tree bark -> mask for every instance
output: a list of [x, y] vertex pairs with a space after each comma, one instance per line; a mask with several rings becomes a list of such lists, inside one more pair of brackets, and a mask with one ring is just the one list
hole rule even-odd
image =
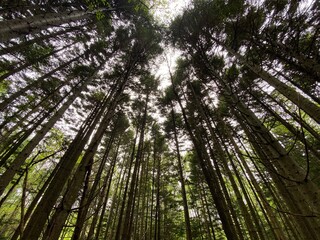
[[175, 145], [177, 153], [178, 165], [179, 178], [181, 185], [181, 192], [183, 200], [184, 215], [185, 219], [186, 229], [186, 239], [188, 240], [192, 240], [191, 226], [190, 221], [188, 205], [187, 201], [187, 197], [185, 187], [185, 182], [184, 178], [182, 165], [180, 152], [178, 139], [176, 123], [175, 118], [175, 114], [172, 103], [171, 104], [171, 113], [173, 121], [173, 128]]

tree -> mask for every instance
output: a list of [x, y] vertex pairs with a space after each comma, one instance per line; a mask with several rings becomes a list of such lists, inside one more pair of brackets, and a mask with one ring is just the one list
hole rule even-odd
[[[320, 143], [318, 82], [319, 74], [319, 7], [317, 2], [284, 1], [245, 1], [195, 0], [165, 28], [152, 17], [153, 8], [164, 1], [123, 0], [119, 1], [86, 0], [30, 1], [4, 0], [1, 5], [0, 56], [0, 207], [0, 239], [84, 239], [88, 240], [111, 239], [174, 240], [261, 239], [319, 239], [319, 179]], [[166, 47], [179, 49], [181, 56], [171, 69], [168, 65], [169, 76], [154, 76], [155, 62], [162, 59], [160, 55]], [[165, 90], [160, 87], [163, 77], [171, 83]]]

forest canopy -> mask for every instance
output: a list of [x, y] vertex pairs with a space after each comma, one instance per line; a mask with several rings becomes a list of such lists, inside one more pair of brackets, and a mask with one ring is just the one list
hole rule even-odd
[[[2, 0], [0, 7], [0, 239], [23, 240], [56, 240], [60, 239], [85, 240], [184, 240], [247, 240], [307, 240], [320, 239], [320, 96], [320, 6], [318, 1], [278, 0], [253, 1], [245, 0], [194, 0], [167, 25], [157, 21], [154, 13], [171, 2], [135, 0], [23, 0]], [[167, 53], [173, 48], [181, 54], [172, 67], [169, 62]], [[166, 66], [168, 74], [157, 70], [161, 59]], [[165, 89], [161, 81], [167, 81]]]

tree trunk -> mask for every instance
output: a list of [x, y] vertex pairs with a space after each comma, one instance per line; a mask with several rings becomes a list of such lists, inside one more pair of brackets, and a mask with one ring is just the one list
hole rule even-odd
[[129, 240], [131, 235], [131, 229], [133, 218], [133, 213], [135, 202], [134, 204], [135, 198], [135, 194], [134, 194], [136, 187], [136, 183], [138, 178], [138, 174], [140, 167], [142, 159], [143, 153], [144, 137], [146, 125], [147, 115], [148, 104], [149, 96], [149, 92], [146, 97], [143, 118], [140, 128], [140, 133], [138, 146], [135, 163], [132, 175], [132, 179], [130, 183], [130, 187], [125, 215], [124, 226], [127, 226], [127, 228], [123, 230], [121, 240]]
[[[105, 132], [117, 106], [122, 92], [123, 92], [125, 84], [128, 80], [123, 78], [122, 82], [116, 83], [117, 89], [112, 96], [114, 98], [109, 100], [109, 106], [105, 106], [108, 108], [102, 119], [100, 124], [85, 153], [81, 161], [80, 165], [77, 169], [75, 174], [71, 181], [72, 188], [67, 189], [62, 202], [61, 201], [60, 206], [55, 213], [50, 223], [50, 232], [46, 238], [48, 240], [54, 240], [58, 239], [61, 231], [71, 209], [71, 208], [77, 197], [78, 192], [81, 187], [81, 184], [84, 178], [85, 169], [86, 167], [94, 156], [96, 152], [102, 138]], [[75, 157], [75, 162], [77, 159]]]
[[88, 18], [93, 16], [99, 11], [111, 11], [116, 10], [111, 8], [109, 9], [98, 9], [91, 11], [74, 11], [66, 12], [50, 13], [46, 13], [30, 17], [23, 19], [17, 19], [4, 21], [0, 22], [0, 42], [5, 42], [11, 39], [27, 35], [36, 33], [44, 29], [50, 28], [50, 27], [64, 24], [65, 23], [73, 22], [79, 20]]
[[53, 33], [49, 33], [45, 35], [40, 35], [38, 38], [37, 36], [30, 40], [21, 42], [22, 43], [16, 44], [15, 44], [12, 46], [1, 49], [0, 50], [0, 56], [4, 55], [5, 54], [11, 54], [18, 51], [22, 51], [27, 47], [35, 43], [37, 43], [53, 38], [64, 35], [66, 33], [72, 32], [74, 33], [78, 31], [79, 32], [81, 32], [82, 28], [89, 24], [84, 24], [84, 25], [65, 28], [62, 30], [57, 31]]
[[[40, 199], [43, 194], [47, 188], [51, 181], [54, 177], [58, 170], [60, 166], [60, 163], [57, 164], [57, 165], [46, 180], [45, 182], [32, 201], [27, 210], [24, 216], [24, 222], [26, 223]], [[11, 239], [11, 240], [15, 240], [18, 239], [19, 235], [21, 234], [20, 232], [21, 226], [19, 226], [15, 231]]]
[[19, 97], [24, 95], [25, 93], [38, 85], [38, 84], [43, 82], [46, 78], [50, 77], [55, 73], [63, 69], [67, 66], [76, 61], [83, 56], [84, 56], [85, 53], [84, 53], [62, 64], [58, 67], [50, 71], [39, 78], [35, 81], [25, 87], [10, 95], [11, 96], [3, 100], [0, 104], [0, 111], [2, 111], [11, 103]]
[[15, 174], [20, 168], [28, 157], [32, 152], [33, 150], [43, 138], [51, 129], [57, 121], [61, 118], [64, 113], [78, 96], [79, 96], [82, 91], [86, 86], [89, 81], [83, 82], [79, 88], [75, 87], [72, 91], [75, 92], [69, 98], [61, 107], [35, 135], [18, 155], [10, 166], [5, 173], [1, 175], [0, 180], [1, 180], [0, 189], [0, 195], [2, 194], [6, 187], [10, 182], [13, 178]]
[[[80, 238], [84, 223], [87, 218], [87, 214], [89, 209], [90, 204], [94, 198], [95, 195], [97, 190], [98, 185], [102, 176], [102, 173], [109, 155], [112, 145], [114, 142], [115, 128], [112, 132], [109, 140], [103, 157], [98, 169], [97, 173], [95, 173], [95, 178], [90, 190], [86, 198], [82, 203], [79, 210], [75, 227], [74, 234], [73, 232], [72, 240], [76, 240]], [[105, 179], [109, 179], [112, 174], [115, 165], [114, 161], [112, 161], [111, 166]], [[91, 166], [91, 164], [88, 165]]]
[[195, 137], [189, 124], [188, 119], [183, 106], [182, 105], [181, 100], [176, 90], [175, 91], [175, 86], [173, 82], [173, 78], [174, 77], [170, 76], [173, 87], [174, 94], [182, 112], [183, 117], [186, 127], [194, 146], [199, 160], [199, 164], [202, 170], [209, 188], [215, 204], [221, 220], [224, 231], [228, 239], [239, 239], [235, 229], [235, 227], [230, 217], [227, 212], [226, 208], [225, 201], [222, 197], [223, 196], [222, 191], [218, 185], [219, 182], [216, 175], [212, 170], [212, 166], [208, 166], [209, 158], [206, 153], [206, 151], [198, 141]]
[[25, 63], [20, 65], [20, 66], [13, 68], [15, 69], [9, 70], [8, 71], [8, 72], [0, 76], [0, 83], [6, 79], [14, 74], [19, 72], [33, 65], [34, 64], [44, 60], [49, 57], [53, 55], [66, 49], [75, 44], [75, 42], [68, 44], [65, 46], [56, 50], [54, 50], [49, 53], [34, 59]]
[[237, 58], [240, 62], [246, 66], [273, 87], [284, 96], [291, 101], [309, 115], [313, 119], [320, 124], [320, 108], [315, 104], [308, 99], [303, 96], [292, 88], [274, 77], [270, 74], [254, 64], [252, 64], [247, 61], [239, 54], [224, 44], [220, 43], [222, 47], [224, 47], [229, 53]]
[[180, 152], [178, 138], [176, 124], [175, 117], [175, 113], [174, 111], [172, 101], [171, 103], [171, 113], [173, 121], [172, 120], [173, 124], [174, 137], [175, 145], [177, 153], [178, 165], [179, 178], [181, 185], [181, 192], [183, 200], [184, 215], [186, 227], [186, 239], [188, 240], [192, 240], [191, 226], [190, 222], [189, 211], [188, 206], [186, 193], [185, 186], [185, 182], [184, 178], [182, 165]]
[[138, 125], [136, 131], [136, 132], [132, 149], [128, 171], [127, 179], [124, 191], [123, 198], [120, 210], [118, 222], [116, 231], [115, 240], [119, 240], [122, 233], [122, 228], [125, 227], [126, 227], [123, 223], [122, 221], [125, 210], [126, 203], [127, 193], [129, 186], [129, 182], [133, 164], [134, 163], [135, 155], [136, 144], [138, 136]]
[[106, 104], [105, 103], [101, 104], [97, 104], [96, 108], [93, 110], [79, 130], [78, 133], [70, 145], [68, 149], [60, 161], [61, 162], [61, 166], [56, 174], [54, 178], [48, 187], [33, 214], [25, 230], [24, 234], [21, 238], [21, 240], [37, 239], [38, 238], [47, 219], [54, 205], [66, 183], [82, 151], [82, 150], [90, 137], [100, 119], [103, 113]]

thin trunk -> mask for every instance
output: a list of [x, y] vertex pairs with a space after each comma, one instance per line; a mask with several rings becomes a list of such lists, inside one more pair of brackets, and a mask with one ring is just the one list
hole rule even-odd
[[49, 33], [45, 35], [41, 35], [38, 37], [34, 37], [33, 39], [19, 43], [15, 44], [12, 46], [1, 49], [0, 50], [0, 56], [5, 55], [3, 54], [8, 54], [23, 50], [24, 49], [29, 46], [35, 43], [38, 43], [55, 37], [64, 35], [66, 33], [72, 32], [74, 33], [78, 31], [79, 32], [81, 32], [82, 28], [89, 24], [85, 24], [80, 26], [69, 27], [66, 29], [60, 30], [53, 33]]
[[[208, 157], [205, 150], [200, 146], [202, 146], [195, 137], [189, 124], [187, 116], [181, 102], [180, 98], [175, 89], [175, 87], [173, 84], [173, 90], [178, 102], [181, 109], [184, 121], [185, 121], [186, 127], [192, 141], [199, 159], [199, 163], [204, 175], [214, 201], [222, 223], [222, 226], [228, 239], [238, 239], [234, 224], [231, 219], [226, 210], [225, 203], [221, 196], [223, 196], [222, 191], [218, 186], [218, 182], [216, 174], [212, 171], [212, 167], [207, 167], [208, 161]], [[171, 79], [172, 82], [172, 76]]]
[[10, 95], [11, 96], [3, 100], [0, 104], [0, 111], [2, 111], [11, 103], [19, 97], [26, 93], [28, 91], [35, 87], [41, 83], [46, 79], [50, 77], [57, 72], [63, 69], [69, 65], [73, 62], [74, 62], [81, 58], [86, 53], [84, 53], [62, 64], [58, 67], [50, 71], [39, 78], [35, 81], [25, 87]]
[[49, 27], [60, 25], [71, 22], [89, 18], [99, 11], [108, 11], [110, 12], [116, 9], [109, 8], [111, 9], [98, 9], [91, 11], [72, 11], [68, 12], [46, 13], [30, 17], [23, 19], [16, 19], [4, 21], [0, 22], [0, 42], [5, 42], [11, 39], [27, 35], [36, 33], [44, 29], [51, 28]]
[[[217, 160], [219, 160], [227, 174], [229, 180], [237, 198], [237, 201], [239, 204], [240, 209], [242, 213], [249, 232], [250, 238], [255, 239], [259, 239], [258, 233], [253, 224], [253, 220], [250, 215], [246, 206], [242, 198], [242, 194], [240, 192], [232, 174], [227, 163], [227, 158], [225, 152], [222, 148], [223, 143], [220, 143], [215, 130], [213, 128], [207, 114], [204, 109], [202, 104], [195, 92], [191, 83], [188, 81], [190, 87], [192, 91], [193, 98], [199, 111], [201, 116], [205, 122], [207, 127], [209, 130], [211, 139], [213, 144], [213, 148], [210, 147], [210, 143], [209, 139], [207, 140], [209, 145], [210, 152], [212, 157], [217, 174], [221, 176], [220, 178], [222, 187], [227, 196], [227, 189], [223, 187], [225, 185], [221, 174]], [[262, 233], [260, 233], [260, 238], [264, 240]], [[235, 221], [238, 217], [233, 213]], [[241, 231], [238, 227], [239, 235], [241, 235]], [[231, 207], [231, 201], [228, 205]], [[258, 225], [255, 227], [259, 227], [259, 223]]]
[[309, 115], [313, 119], [320, 124], [320, 108], [314, 103], [308, 99], [303, 96], [292, 88], [262, 69], [256, 65], [248, 62], [244, 57], [237, 53], [229, 47], [224, 44], [220, 42], [219, 44], [226, 49], [229, 53], [237, 58], [240, 62], [246, 66], [251, 70], [258, 75], [270, 85], [273, 87], [284, 96], [291, 101]]
[[269, 94], [267, 94], [268, 98], [275, 102], [278, 106], [280, 106], [283, 111], [287, 114], [294, 120], [298, 123], [305, 129], [316, 139], [319, 144], [320, 142], [320, 136], [319, 132], [316, 131], [314, 127], [310, 126], [304, 119], [302, 119], [295, 113], [291, 110], [286, 107], [282, 102]]
[[136, 133], [133, 144], [130, 160], [128, 171], [127, 179], [124, 191], [123, 198], [120, 210], [118, 222], [116, 231], [115, 240], [119, 240], [122, 232], [122, 228], [125, 227], [122, 221], [123, 221], [123, 217], [125, 210], [126, 201], [127, 197], [127, 193], [129, 186], [129, 182], [133, 164], [134, 163], [135, 155], [136, 144], [138, 136], [138, 127], [137, 125]]
[[7, 72], [0, 76], [0, 83], [6, 79], [14, 74], [26, 69], [34, 64], [35, 64], [44, 60], [49, 57], [66, 49], [75, 44], [75, 42], [72, 43], [67, 45], [61, 48], [54, 50], [49, 53], [42, 56], [38, 57], [19, 66]]
[[60, 161], [61, 162], [61, 166], [55, 176], [54, 180], [50, 184], [48, 188], [45, 192], [42, 198], [38, 204], [25, 230], [24, 234], [21, 238], [21, 240], [37, 239], [38, 238], [47, 219], [54, 205], [66, 183], [69, 177], [69, 175], [72, 171], [85, 145], [90, 137], [102, 115], [104, 110], [100, 103], [97, 106], [87, 118], [87, 119], [78, 132], [78, 133], [70, 145], [68, 149]]
[[[60, 166], [59, 162], [58, 164], [54, 169], [45, 182], [32, 201], [27, 210], [24, 216], [24, 222], [26, 223], [40, 199], [43, 194], [49, 185], [51, 181], [54, 177], [58, 170]], [[11, 240], [15, 240], [18, 239], [19, 235], [21, 234], [20, 232], [21, 226], [19, 226], [15, 231], [11, 239]]]
[[209, 205], [203, 184], [201, 182], [200, 184], [200, 192], [202, 192], [202, 196], [203, 196], [206, 209], [207, 215], [208, 215], [210, 230], [211, 228], [211, 232], [213, 236], [213, 239], [216, 240], [215, 232], [212, 219], [211, 215], [211, 211], [209, 209]]
[[0, 189], [0, 195], [1, 195], [16, 173], [24, 163], [33, 150], [43, 138], [51, 129], [54, 125], [62, 116], [69, 107], [73, 102], [80, 94], [85, 87], [88, 82], [87, 80], [84, 84], [83, 82], [79, 88], [75, 87], [72, 91], [75, 92], [69, 98], [61, 107], [35, 135], [18, 155], [12, 163], [5, 173], [2, 174], [0, 180], [1, 180]]
[[297, 137], [298, 140], [309, 149], [319, 162], [320, 160], [320, 153], [319, 151], [320, 149], [315, 149], [319, 147], [315, 146], [315, 147], [305, 138], [304, 134], [297, 129], [286, 120], [284, 119], [277, 113], [269, 107], [262, 101], [253, 94], [255, 93], [250, 92], [251, 96], [253, 96], [256, 101], [268, 112], [278, 121], [290, 131], [293, 135], [293, 136]]
[[185, 182], [184, 178], [182, 165], [180, 152], [179, 145], [177, 130], [175, 117], [175, 113], [174, 111], [172, 101], [171, 103], [171, 112], [172, 118], [175, 144], [176, 149], [177, 153], [178, 165], [179, 178], [181, 185], [181, 192], [183, 200], [184, 215], [186, 227], [186, 239], [188, 240], [192, 240], [191, 226], [190, 222], [189, 211], [188, 206], [186, 193], [185, 186]]
[[[89, 193], [92, 189], [93, 188], [89, 189], [91, 173], [92, 171], [93, 160], [91, 160], [89, 164], [86, 167], [86, 171], [84, 180], [82, 193], [81, 198], [79, 204], [79, 208], [76, 222], [72, 238], [70, 239], [79, 239], [82, 229], [83, 231], [83, 226], [86, 220], [87, 215], [85, 214], [88, 212], [90, 205], [88, 201], [88, 199], [90, 199]], [[47, 234], [48, 233], [43, 234], [46, 236]], [[68, 187], [72, 187], [72, 184], [71, 186]]]
[[[241, 163], [241, 168], [244, 167], [243, 172], [244, 172], [244, 176], [248, 176], [249, 177], [248, 182], [252, 185], [252, 189], [256, 196], [257, 200], [261, 205], [261, 209], [265, 210], [265, 211], [267, 215], [267, 221], [270, 222], [269, 224], [273, 231], [274, 237], [277, 239], [283, 240], [287, 239], [281, 230], [281, 226], [276, 216], [266, 198], [260, 186], [252, 172], [247, 163], [247, 161], [243, 156], [238, 146], [232, 136], [229, 135], [229, 138], [236, 153]], [[245, 151], [247, 151], [246, 148]]]
[[134, 204], [135, 198], [135, 194], [134, 194], [136, 187], [136, 183], [138, 178], [138, 174], [140, 167], [142, 159], [144, 142], [144, 138], [146, 126], [147, 114], [148, 107], [149, 93], [147, 93], [144, 110], [142, 122], [140, 128], [140, 133], [138, 146], [135, 163], [132, 175], [132, 179], [130, 184], [130, 188], [128, 198], [127, 206], [125, 215], [124, 226], [127, 226], [127, 228], [123, 230], [121, 239], [124, 240], [129, 240], [131, 235], [131, 229], [133, 218], [133, 213], [135, 202]]
[[19, 226], [20, 230], [20, 236], [23, 232], [25, 223], [25, 209], [27, 189], [28, 177], [28, 169], [26, 169], [23, 185], [22, 191], [21, 204], [20, 222]]
[[[318, 224], [312, 223], [316, 219], [312, 219], [308, 217], [310, 214], [310, 210], [309, 206], [306, 206], [306, 201], [302, 200], [305, 196], [301, 196], [301, 193], [297, 190], [292, 182], [290, 182], [290, 188], [286, 187], [282, 175], [279, 176], [276, 169], [271, 164], [271, 162], [275, 162], [273, 158], [270, 159], [269, 155], [272, 157], [272, 153], [263, 151], [266, 150], [266, 145], [260, 146], [259, 142], [263, 140], [257, 140], [246, 125], [241, 122], [239, 122], [244, 130], [249, 139], [250, 142], [256, 151], [259, 157], [263, 162], [271, 176], [276, 186], [278, 191], [288, 207], [289, 211], [296, 216], [294, 219], [299, 227], [299, 231], [303, 234], [305, 239], [315, 239], [316, 233], [317, 232], [313, 229], [318, 227]], [[304, 221], [301, 220], [304, 219]]]
[[[122, 199], [122, 202], [120, 199], [123, 187], [125, 181], [124, 181], [126, 176], [129, 176], [129, 172], [127, 175], [126, 171], [130, 169], [123, 167], [122, 169], [123, 173], [120, 181], [120, 176], [118, 181], [117, 186], [119, 186], [119, 180], [120, 182], [120, 188], [117, 187], [114, 196], [112, 203], [112, 205], [116, 204], [117, 205], [115, 211], [116, 212], [110, 211], [110, 213], [108, 219], [107, 224], [104, 235], [104, 238], [102, 239], [113, 239], [113, 238], [115, 231], [117, 217], [113, 218], [113, 215], [120, 217], [118, 213], [119, 213], [119, 208], [122, 203], [123, 205], [123, 201], [125, 201], [125, 199]], [[98, 240], [99, 236], [97, 235], [96, 234], [95, 240]], [[109, 234], [109, 229], [111, 226], [111, 231], [109, 236], [108, 232]], [[130, 160], [130, 158], [129, 157], [127, 162], [126, 166]], [[118, 195], [118, 190], [120, 190], [119, 193]], [[101, 223], [101, 218], [100, 221]], [[117, 200], [117, 204], [116, 202]]]
[[157, 158], [157, 181], [156, 202], [156, 210], [155, 221], [155, 225], [154, 240], [161, 240], [161, 218], [160, 199], [160, 189], [161, 167], [161, 158], [159, 155]]
[[230, 211], [231, 217], [231, 222], [233, 219], [233, 223], [237, 231], [237, 236], [240, 240], [244, 240], [244, 237], [242, 233], [242, 230], [240, 222], [240, 218], [238, 218], [237, 214], [234, 207], [229, 191], [230, 191], [227, 187], [219, 165], [217, 161], [217, 157], [214, 151], [211, 146], [207, 135], [204, 138], [206, 139], [207, 145], [204, 141], [200, 140], [201, 136], [199, 133], [198, 138], [200, 143], [201, 143], [208, 148], [211, 159], [213, 163], [214, 169], [212, 172], [214, 171], [216, 175], [216, 181], [217, 185], [220, 185], [221, 190], [221, 197], [222, 199], [224, 195], [224, 202], [225, 206], [224, 207], [226, 212]]
[[[81, 236], [81, 232], [85, 221], [87, 219], [87, 215], [91, 201], [93, 200], [95, 195], [102, 176], [102, 173], [104, 169], [114, 140], [115, 134], [115, 128], [112, 132], [109, 140], [103, 157], [98, 169], [97, 173], [95, 173], [95, 178], [87, 197], [86, 198], [82, 203], [82, 205], [80, 205], [80, 209], [83, 206], [83, 207], [84, 208], [79, 210], [76, 223], [74, 232], [72, 238], [72, 240], [77, 240]], [[109, 179], [110, 175], [111, 169], [113, 169], [115, 164], [113, 159], [111, 164], [111, 168], [110, 168], [106, 177], [106, 179]], [[91, 166], [91, 164], [88, 165]]]
[[67, 189], [65, 194], [63, 200], [53, 216], [48, 227], [50, 230], [49, 234], [46, 237], [46, 239], [55, 240], [59, 238], [60, 233], [67, 218], [71, 209], [73, 204], [77, 198], [78, 192], [81, 187], [81, 184], [84, 178], [85, 170], [86, 167], [94, 156], [96, 152], [101, 140], [104, 135], [107, 128], [110, 122], [115, 110], [118, 105], [118, 102], [124, 89], [125, 84], [128, 79], [124, 79], [121, 83], [117, 82], [118, 89], [114, 92], [113, 99], [110, 99], [109, 103], [107, 107], [107, 111], [105, 112], [100, 124], [97, 129], [86, 151], [76, 172], [71, 181], [72, 188]]

